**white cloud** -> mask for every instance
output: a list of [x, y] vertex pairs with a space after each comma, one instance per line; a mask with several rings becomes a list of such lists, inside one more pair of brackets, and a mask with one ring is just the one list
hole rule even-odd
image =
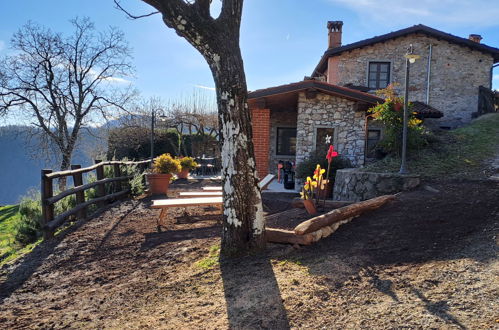
[[214, 91], [216, 90], [216, 88], [207, 86], [199, 85], [195, 84], [194, 87], [207, 90]]
[[386, 0], [382, 1], [374, 0], [328, 0], [337, 5], [349, 8], [361, 16], [365, 22], [372, 24], [372, 20], [387, 26], [406, 25], [412, 25], [412, 23], [454, 25], [477, 26], [499, 26], [499, 1], [479, 0], [472, 1], [466, 0], [421, 0], [417, 1], [403, 0]]
[[[112, 77], [106, 77], [102, 79], [105, 81], [111, 83], [123, 84], [127, 84], [131, 83], [131, 81], [123, 78], [110, 76]], [[90, 69], [89, 74], [96, 78], [98, 74], [100, 74], [98, 70], [92, 69]]]
[[108, 77], [103, 80], [105, 80], [112, 83], [131, 83], [131, 81], [123, 78], [115, 77]]

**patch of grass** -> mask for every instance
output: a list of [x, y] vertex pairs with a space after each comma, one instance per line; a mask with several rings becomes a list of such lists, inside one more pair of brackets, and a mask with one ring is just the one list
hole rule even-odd
[[17, 258], [22, 255], [31, 251], [41, 240], [41, 239], [29, 245], [23, 246], [15, 242], [16, 226], [21, 217], [19, 213], [19, 205], [9, 205], [7, 206], [0, 207], [0, 266], [8, 262]]
[[210, 247], [208, 257], [204, 258], [200, 260], [195, 263], [195, 266], [204, 269], [211, 269], [218, 265], [219, 264], [220, 250], [220, 246], [218, 245], [214, 245]]
[[[495, 113], [482, 116], [469, 125], [455, 130], [442, 132], [436, 137], [436, 141], [426, 148], [408, 155], [408, 166], [411, 173], [416, 174], [429, 178], [433, 177], [446, 176], [454, 177], [459, 176], [473, 176], [482, 169], [485, 161], [492, 158], [499, 151], [499, 114]], [[365, 167], [364, 171], [389, 172], [397, 172], [400, 166], [400, 157], [387, 157], [387, 158]]]
[[19, 205], [9, 205], [7, 206], [0, 207], [0, 260], [4, 259], [4, 257], [11, 254], [12, 246], [14, 243], [14, 229], [16, 221], [20, 218], [19, 209]]

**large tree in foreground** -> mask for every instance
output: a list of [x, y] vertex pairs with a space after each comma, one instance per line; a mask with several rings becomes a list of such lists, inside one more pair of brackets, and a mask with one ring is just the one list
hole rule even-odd
[[222, 253], [226, 255], [245, 253], [263, 248], [265, 244], [264, 231], [264, 218], [260, 191], [258, 187], [253, 146], [250, 114], [247, 103], [247, 89], [242, 57], [239, 45], [240, 28], [243, 0], [222, 0], [221, 12], [217, 18], [213, 18], [210, 13], [211, 0], [197, 0], [193, 1], [177, 0], [142, 0], [156, 9], [162, 16], [164, 23], [187, 41], [202, 54], [211, 69], [216, 87], [222, 160], [222, 173], [224, 192], [224, 201], [222, 247]]
[[[0, 115], [10, 110], [19, 112], [18, 117], [31, 119], [34, 126], [39, 129], [33, 131], [42, 133], [38, 140], [43, 141], [45, 146], [50, 145], [56, 147], [61, 170], [68, 169], [81, 130], [99, 117], [109, 115], [111, 110], [122, 108], [133, 94], [125, 80], [119, 77], [130, 75], [132, 68], [130, 62], [131, 52], [121, 31], [111, 28], [105, 32], [96, 33], [94, 26], [87, 18], [71, 20], [74, 30], [72, 35], [65, 37], [33, 23], [28, 23], [15, 34], [10, 42], [14, 53], [0, 61]], [[116, 88], [117, 85], [124, 85], [123, 88]]]

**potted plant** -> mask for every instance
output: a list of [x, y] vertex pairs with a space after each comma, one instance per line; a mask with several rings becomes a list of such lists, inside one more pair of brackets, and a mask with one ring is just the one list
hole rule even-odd
[[174, 172], [175, 173], [179, 172], [181, 168], [178, 160], [173, 158], [170, 154], [166, 153], [161, 155], [155, 159], [153, 164], [152, 173], [147, 174], [147, 180], [149, 184], [149, 190], [151, 194], [166, 194], [171, 180]]
[[[324, 175], [324, 184], [326, 188], [326, 197], [330, 198], [335, 176], [338, 169], [347, 168], [351, 167], [350, 161], [346, 158], [337, 155], [333, 149], [330, 154], [328, 151], [329, 156], [333, 159], [324, 157], [324, 152], [313, 152], [305, 159], [298, 164], [296, 170], [296, 177], [304, 181], [309, 175], [315, 171], [317, 164], [320, 164], [323, 169], [330, 169]], [[322, 192], [318, 193], [322, 196], [324, 196]], [[328, 160], [331, 159], [331, 162]]]
[[177, 177], [180, 179], [187, 179], [188, 176], [190, 171], [196, 169], [197, 165], [199, 165], [195, 162], [194, 158], [185, 156], [179, 159], [180, 167], [181, 165], [181, 170], [177, 173]]
[[314, 215], [317, 214], [316, 204], [314, 201], [314, 197], [316, 197], [317, 199], [316, 191], [319, 185], [321, 183], [316, 180], [316, 176], [314, 174], [314, 179], [313, 181], [311, 177], [307, 177], [304, 185], [300, 194], [302, 199], [303, 199], [303, 204], [305, 208], [310, 215]]

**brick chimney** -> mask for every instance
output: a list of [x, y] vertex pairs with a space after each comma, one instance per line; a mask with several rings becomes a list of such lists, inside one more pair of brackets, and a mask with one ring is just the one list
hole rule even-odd
[[469, 40], [474, 41], [472, 42], [480, 43], [482, 39], [481, 35], [477, 34], [470, 34], [469, 36]]
[[341, 45], [342, 33], [342, 29], [343, 21], [328, 21], [327, 25], [328, 31], [328, 49], [340, 47]]

